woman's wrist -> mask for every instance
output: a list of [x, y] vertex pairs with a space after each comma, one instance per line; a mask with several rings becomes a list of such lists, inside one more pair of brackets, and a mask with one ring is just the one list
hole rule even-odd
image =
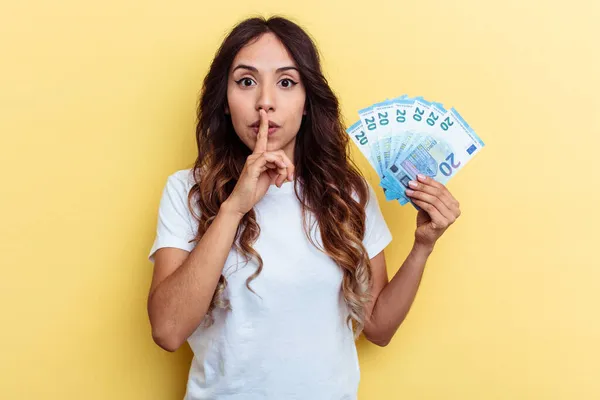
[[221, 205], [219, 210], [219, 214], [221, 214], [237, 219], [241, 221], [244, 215], [238, 211], [234, 209], [228, 201], [229, 200], [225, 200]]
[[433, 252], [435, 244], [423, 243], [416, 241], [415, 241], [412, 248], [412, 252], [423, 256], [427, 257]]

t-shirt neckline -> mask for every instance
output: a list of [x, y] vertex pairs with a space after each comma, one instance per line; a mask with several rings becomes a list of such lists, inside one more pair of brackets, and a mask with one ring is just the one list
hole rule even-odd
[[288, 181], [282, 184], [280, 188], [278, 187], [274, 184], [269, 186], [265, 195], [275, 196], [276, 195], [286, 194], [293, 193], [294, 191], [294, 187], [295, 181], [290, 182]]

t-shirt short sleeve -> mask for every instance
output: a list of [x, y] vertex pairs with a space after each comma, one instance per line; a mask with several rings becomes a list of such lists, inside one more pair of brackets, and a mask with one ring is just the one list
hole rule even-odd
[[154, 264], [154, 254], [158, 249], [166, 247], [172, 247], [190, 251], [195, 247], [195, 243], [189, 243], [195, 236], [193, 217], [189, 210], [187, 203], [188, 194], [191, 187], [188, 177], [189, 170], [180, 170], [169, 176], [163, 190], [159, 205], [156, 233], [155, 239], [148, 256], [149, 260]]
[[363, 244], [367, 251], [369, 258], [373, 258], [387, 246], [392, 241], [392, 235], [383, 216], [374, 190], [370, 184], [368, 184], [369, 190], [369, 198], [365, 207], [366, 215], [366, 226]]

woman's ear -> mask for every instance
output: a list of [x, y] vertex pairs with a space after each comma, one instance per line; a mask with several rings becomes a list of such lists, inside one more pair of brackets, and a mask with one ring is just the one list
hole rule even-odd
[[230, 111], [229, 110], [228, 104], [226, 104], [225, 107], [225, 114], [228, 115], [229, 115]]

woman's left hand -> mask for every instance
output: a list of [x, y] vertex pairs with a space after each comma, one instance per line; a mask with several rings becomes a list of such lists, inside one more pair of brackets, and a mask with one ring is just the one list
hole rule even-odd
[[436, 242], [446, 230], [461, 214], [458, 201], [453, 196], [444, 185], [429, 177], [418, 175], [418, 181], [412, 181], [409, 183], [410, 189], [407, 189], [406, 194], [411, 200], [422, 209], [418, 211], [417, 218], [417, 228], [415, 232], [415, 244], [422, 245], [432, 249]]

